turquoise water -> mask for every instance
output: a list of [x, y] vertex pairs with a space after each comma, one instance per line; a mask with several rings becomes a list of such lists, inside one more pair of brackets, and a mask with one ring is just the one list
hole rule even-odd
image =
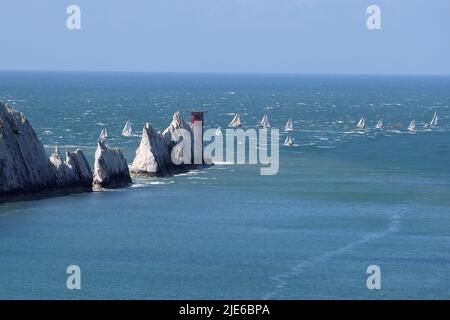
[[[121, 147], [130, 163], [140, 138], [123, 138], [119, 134], [127, 118], [139, 129], [147, 120], [160, 130], [167, 126], [173, 112], [179, 110], [187, 117], [191, 108], [206, 109], [206, 127], [226, 126], [234, 112], [240, 112], [245, 126], [254, 126], [266, 111], [273, 126], [282, 128], [291, 115], [297, 130], [291, 134], [299, 146], [280, 149], [280, 172], [274, 176], [260, 176], [258, 166], [217, 165], [206, 170], [169, 178], [139, 179], [132, 188], [0, 205], [0, 298], [200, 299], [263, 298], [286, 299], [387, 299], [450, 298], [450, 77], [408, 77], [175, 74], [53, 73], [2, 72], [0, 76], [0, 95], [28, 117], [50, 153], [55, 144], [70, 148], [81, 147], [91, 162], [100, 130], [106, 125], [111, 136], [110, 145]], [[82, 272], [82, 291], [66, 289], [66, 266], [78, 264]], [[355, 130], [356, 123], [363, 114], [372, 128], [381, 116], [387, 126], [402, 122], [402, 130]], [[382, 290], [368, 290], [366, 268], [373, 264], [381, 266]], [[430, 131], [422, 129], [424, 123], [430, 121], [435, 110], [439, 113], [439, 127]], [[414, 117], [420, 130], [412, 134], [404, 131]]]

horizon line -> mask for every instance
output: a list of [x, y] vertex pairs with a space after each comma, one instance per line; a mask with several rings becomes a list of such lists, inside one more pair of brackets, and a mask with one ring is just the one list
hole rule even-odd
[[397, 73], [340, 73], [314, 72], [316, 73], [308, 72], [303, 73], [297, 72], [248, 72], [226, 71], [151, 71], [143, 70], [145, 71], [129, 70], [76, 70], [36, 69], [0, 69], [0, 73], [13, 72], [17, 72], [56, 73], [127, 73], [134, 74], [132, 73], [141, 74], [185, 74], [208, 75], [279, 75], [302, 76], [376, 76], [397, 76], [406, 77], [411, 76], [434, 77], [450, 77], [450, 74], [416, 73], [405, 74]]

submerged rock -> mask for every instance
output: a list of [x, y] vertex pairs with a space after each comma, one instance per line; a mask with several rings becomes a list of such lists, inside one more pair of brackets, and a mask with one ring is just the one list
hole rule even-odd
[[0, 101], [0, 202], [15, 198], [33, 194], [46, 194], [56, 192], [88, 191], [92, 190], [92, 174], [89, 165], [81, 151], [67, 152], [66, 161], [62, 161], [58, 151], [49, 158], [46, 153], [43, 145], [29, 122], [23, 115], [4, 103]]
[[131, 184], [131, 179], [127, 162], [120, 150], [116, 148], [112, 149], [107, 146], [104, 141], [99, 140], [97, 149], [95, 153], [94, 176], [93, 180], [94, 188], [117, 188]]

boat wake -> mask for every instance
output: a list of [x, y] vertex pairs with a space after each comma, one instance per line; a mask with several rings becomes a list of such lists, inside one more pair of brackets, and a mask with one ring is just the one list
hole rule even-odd
[[400, 228], [401, 220], [405, 208], [398, 208], [390, 217], [388, 226], [385, 231], [371, 233], [364, 237], [348, 244], [336, 250], [326, 252], [319, 256], [301, 262], [296, 265], [290, 270], [288, 271], [270, 278], [275, 282], [275, 289], [267, 294], [263, 298], [264, 300], [273, 299], [278, 293], [282, 289], [287, 285], [290, 279], [302, 275], [305, 269], [326, 261], [356, 248], [360, 246], [387, 236], [398, 231]]

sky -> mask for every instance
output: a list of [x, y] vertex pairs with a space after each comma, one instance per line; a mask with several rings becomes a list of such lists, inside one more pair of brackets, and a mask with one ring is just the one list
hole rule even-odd
[[[287, 73], [355, 74], [450, 74], [450, 0], [217, 0], [133, 0], [121, 1], [99, 0], [0, 0], [0, 70], [126, 71], [173, 72]], [[81, 10], [81, 30], [70, 30], [66, 28], [67, 6], [77, 4]], [[381, 30], [369, 30], [366, 25], [368, 5], [377, 4], [381, 10]]]

